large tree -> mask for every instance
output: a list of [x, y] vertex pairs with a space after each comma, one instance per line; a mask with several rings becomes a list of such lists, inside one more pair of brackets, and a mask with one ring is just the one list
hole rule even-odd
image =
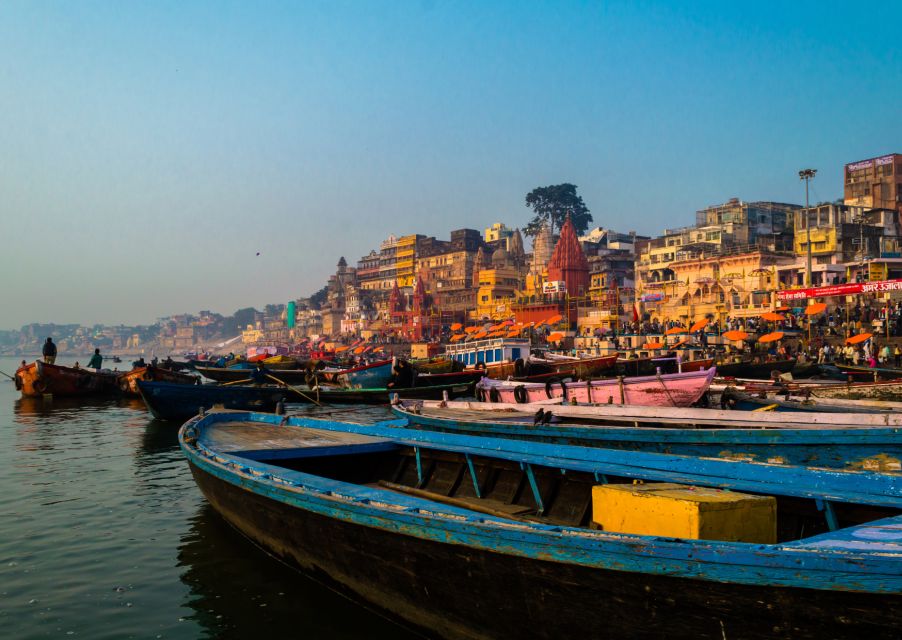
[[550, 224], [552, 236], [555, 228], [560, 229], [569, 215], [578, 235], [585, 233], [592, 218], [581, 196], [578, 195], [576, 185], [566, 183], [562, 184], [536, 188], [526, 196], [526, 206], [530, 208], [535, 212], [535, 216], [524, 229], [524, 233], [534, 238], [544, 223]]

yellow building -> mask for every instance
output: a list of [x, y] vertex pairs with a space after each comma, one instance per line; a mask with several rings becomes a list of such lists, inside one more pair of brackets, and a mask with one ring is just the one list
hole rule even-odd
[[242, 344], [253, 344], [263, 340], [264, 334], [263, 330], [255, 327], [252, 325], [248, 324], [246, 328], [242, 333]]
[[520, 284], [520, 276], [518, 271], [514, 266], [506, 265], [498, 265], [488, 269], [480, 270], [478, 278], [479, 283], [476, 300], [476, 309], [474, 315], [475, 319], [486, 318], [499, 319], [507, 317], [510, 313], [512, 304], [517, 294]]
[[402, 236], [398, 241], [395, 252], [395, 259], [396, 279], [398, 287], [412, 287], [415, 279], [415, 264], [417, 239], [421, 236], [414, 235]]

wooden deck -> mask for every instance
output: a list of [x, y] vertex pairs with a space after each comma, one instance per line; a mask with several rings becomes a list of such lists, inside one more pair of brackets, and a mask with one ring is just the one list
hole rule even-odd
[[258, 460], [268, 460], [348, 453], [370, 453], [375, 451], [395, 449], [397, 445], [392, 440], [359, 435], [351, 433], [292, 426], [277, 427], [249, 421], [215, 424], [205, 430], [200, 439], [203, 445], [216, 452], [231, 454]]

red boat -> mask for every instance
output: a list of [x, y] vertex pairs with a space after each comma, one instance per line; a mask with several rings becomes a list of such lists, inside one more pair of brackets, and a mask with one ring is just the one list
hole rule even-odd
[[16, 387], [24, 397], [38, 397], [48, 394], [63, 396], [111, 395], [118, 394], [118, 374], [110, 372], [97, 372], [87, 369], [67, 367], [36, 361], [18, 369], [14, 375]]
[[137, 384], [138, 381], [156, 381], [169, 382], [183, 384], [199, 384], [200, 378], [196, 376], [177, 372], [149, 365], [142, 367], [137, 367], [128, 372], [118, 374], [118, 386], [120, 391], [125, 394], [130, 396], [141, 397]]

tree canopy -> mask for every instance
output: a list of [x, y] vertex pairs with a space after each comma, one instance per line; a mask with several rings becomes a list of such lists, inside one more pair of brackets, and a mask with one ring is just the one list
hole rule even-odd
[[556, 229], [560, 229], [568, 215], [578, 235], [584, 234], [587, 230], [592, 217], [581, 196], [578, 195], [576, 185], [566, 183], [535, 188], [526, 197], [526, 206], [530, 208], [535, 212], [535, 216], [524, 229], [524, 233], [534, 238], [544, 223], [550, 224], [552, 235]]

